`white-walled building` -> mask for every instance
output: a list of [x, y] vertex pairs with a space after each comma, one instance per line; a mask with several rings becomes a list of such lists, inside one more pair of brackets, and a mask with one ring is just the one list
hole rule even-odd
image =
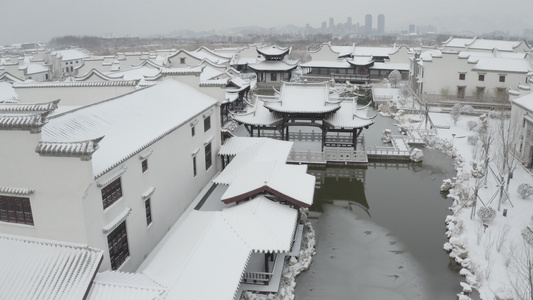
[[7, 104], [0, 106], [0, 140], [8, 142], [0, 149], [2, 169], [0, 176], [0, 232], [31, 237], [36, 237], [85, 244], [104, 250], [104, 258], [101, 269], [135, 270], [219, 169], [216, 158], [220, 144], [219, 109], [216, 100], [182, 83], [169, 79], [154, 86], [126, 95], [74, 110], [49, 116], [57, 107], [57, 102], [33, 105], [27, 104]]
[[526, 52], [529, 48], [525, 42], [517, 42], [474, 39], [451, 39], [443, 44], [443, 50], [433, 49], [425, 50], [413, 58], [411, 65], [410, 83], [416, 94], [425, 100], [432, 102], [443, 101], [452, 101], [498, 104], [508, 105], [508, 89], [516, 88], [520, 84], [526, 83], [529, 72], [533, 71], [532, 57]]
[[511, 135], [516, 137], [516, 146], [514, 150], [518, 158], [523, 165], [530, 169], [533, 169], [533, 94], [528, 86], [525, 92], [527, 94], [517, 97], [515, 96], [511, 101], [512, 105], [511, 112]]

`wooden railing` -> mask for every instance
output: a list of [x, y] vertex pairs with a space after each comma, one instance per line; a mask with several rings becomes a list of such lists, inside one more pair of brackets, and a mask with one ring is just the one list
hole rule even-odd
[[245, 283], [249, 283], [260, 284], [268, 285], [270, 280], [272, 277], [273, 273], [257, 272], [245, 272], [243, 275], [242, 281]]
[[394, 147], [383, 147], [376, 146], [372, 147], [367, 147], [366, 151], [367, 155], [373, 155], [392, 156], [410, 156], [410, 152], [407, 150], [400, 150]]

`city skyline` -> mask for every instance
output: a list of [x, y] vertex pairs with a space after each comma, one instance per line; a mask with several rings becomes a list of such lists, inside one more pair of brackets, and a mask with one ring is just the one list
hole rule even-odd
[[380, 13], [386, 16], [385, 32], [408, 31], [410, 23], [419, 26], [433, 25], [443, 32], [462, 32], [485, 33], [498, 30], [517, 35], [532, 27], [528, 22], [526, 10], [514, 10], [525, 4], [523, 0], [510, 0], [504, 3], [493, 0], [485, 1], [481, 7], [478, 3], [453, 0], [443, 3], [439, 2], [430, 5], [421, 0], [412, 0], [408, 6], [387, 0], [377, 3], [362, 3], [343, 0], [334, 0], [326, 6], [317, 2], [285, 2], [277, 0], [252, 5], [242, 0], [237, 0], [229, 7], [222, 6], [211, 0], [200, 3], [192, 1], [185, 6], [181, 3], [167, 0], [158, 0], [151, 2], [133, 0], [126, 3], [116, 0], [95, 0], [82, 5], [66, 0], [52, 0], [44, 2], [35, 2], [27, 0], [15, 1], [0, 0], [4, 2], [0, 14], [0, 27], [9, 29], [0, 32], [0, 45], [30, 42], [47, 42], [53, 37], [71, 35], [114, 36], [131, 36], [143, 37], [157, 35], [163, 35], [180, 30], [209, 31], [243, 27], [275, 28], [290, 25], [305, 27], [307, 23], [314, 28], [320, 28], [323, 21], [331, 17], [344, 23], [348, 17], [352, 17], [352, 24], [363, 24], [366, 13], [372, 15], [375, 21]]

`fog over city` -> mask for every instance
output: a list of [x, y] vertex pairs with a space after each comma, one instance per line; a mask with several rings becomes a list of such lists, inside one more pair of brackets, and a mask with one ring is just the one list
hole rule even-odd
[[332, 17], [336, 24], [345, 22], [351, 16], [353, 24], [364, 24], [364, 18], [367, 13], [373, 15], [375, 28], [378, 14], [385, 14], [385, 32], [397, 33], [408, 30], [409, 23], [418, 26], [434, 25], [440, 33], [469, 33], [474, 34], [500, 31], [514, 35], [521, 35], [526, 28], [532, 27], [527, 18], [526, 0], [493, 1], [463, 1], [459, 0], [437, 1], [418, 0], [406, 1], [385, 0], [381, 1], [350, 1], [346, 0], [318, 1], [289, 1], [275, 0], [255, 2], [240, 0], [225, 2], [211, 0], [203, 1], [173, 1], [169, 0], [139, 1], [98, 0], [88, 1], [57, 0], [41, 1], [19, 0], [17, 1], [1, 0], [0, 5], [0, 45], [31, 42], [46, 42], [54, 37], [68, 35], [88, 35], [112, 37], [164, 35], [181, 30], [206, 31], [238, 27], [257, 26], [268, 28], [289, 25], [304, 27], [308, 24], [314, 28], [319, 28], [322, 22], [327, 21]]

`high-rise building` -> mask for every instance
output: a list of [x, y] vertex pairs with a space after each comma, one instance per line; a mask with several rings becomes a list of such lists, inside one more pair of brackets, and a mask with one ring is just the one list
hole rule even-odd
[[332, 29], [333, 29], [334, 25], [334, 19], [335, 18], [331, 17], [329, 19], [329, 28]]
[[346, 27], [347, 31], [351, 31], [352, 29], [352, 19], [353, 18], [349, 17], [347, 19]]
[[410, 24], [409, 27], [409, 32], [410, 34], [415, 33], [415, 26], [414, 24]]
[[384, 34], [385, 30], [385, 18], [384, 14], [379, 14], [378, 17], [377, 30], [378, 34]]
[[365, 33], [367, 34], [371, 34], [372, 32], [372, 15], [368, 14], [365, 17]]

